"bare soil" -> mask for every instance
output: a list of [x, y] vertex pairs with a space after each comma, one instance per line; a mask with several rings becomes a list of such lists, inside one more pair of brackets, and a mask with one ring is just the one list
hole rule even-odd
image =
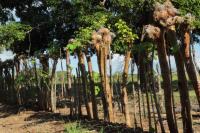
[[[77, 119], [77, 117], [73, 117], [73, 118], [69, 116], [69, 108], [67, 107], [59, 108], [57, 113], [44, 112], [42, 111], [37, 112], [29, 110], [23, 110], [19, 113], [16, 107], [0, 104], [0, 133], [63, 133], [66, 125], [73, 122], [80, 122], [82, 126], [87, 128], [89, 133], [97, 133], [103, 128], [105, 132], [112, 133], [117, 133], [117, 132], [121, 133], [126, 132], [124, 133], [142, 132], [140, 128], [136, 127], [140, 127], [139, 116], [139, 108], [137, 103], [134, 108], [133, 101], [129, 99], [129, 106], [131, 119], [133, 122], [134, 116], [134, 110], [136, 116], [136, 126], [132, 122], [133, 128], [126, 128], [124, 115], [119, 110], [117, 103], [115, 103], [115, 123], [110, 123], [103, 121], [103, 112], [101, 103], [98, 105], [98, 109], [100, 120], [97, 121], [93, 120], [86, 119], [86, 117], [80, 118], [82, 119]], [[200, 133], [200, 113], [196, 105], [192, 105], [193, 109], [192, 113], [193, 119], [193, 127], [195, 133]], [[146, 112], [146, 117], [142, 108], [142, 124], [144, 131], [148, 131], [148, 124], [147, 109]], [[180, 107], [176, 107], [177, 116], [177, 120], [179, 132], [183, 132], [182, 129], [182, 125], [180, 111]], [[167, 132], [169, 132], [167, 125], [166, 116], [164, 111], [162, 115], [164, 125]], [[152, 118], [152, 125], [154, 128], [153, 117], [153, 112], [151, 112]], [[85, 108], [83, 105], [83, 114], [87, 115], [86, 114]], [[158, 132], [160, 132], [159, 124], [157, 122]]]

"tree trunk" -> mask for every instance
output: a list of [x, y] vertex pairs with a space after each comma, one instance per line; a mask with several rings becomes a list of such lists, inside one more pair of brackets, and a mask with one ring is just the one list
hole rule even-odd
[[41, 93], [39, 97], [39, 100], [41, 107], [42, 110], [49, 110], [50, 100], [50, 90], [48, 84], [49, 86], [49, 77], [48, 79], [49, 73], [49, 66], [48, 57], [44, 56], [46, 55], [41, 55], [40, 60], [41, 65], [42, 63], [42, 72], [44, 76], [41, 78], [41, 91], [40, 91]]
[[139, 61], [139, 72], [140, 76], [139, 74], [140, 80], [140, 85], [142, 102], [143, 110], [144, 118], [146, 118], [146, 113], [144, 100], [144, 96], [143, 92], [146, 91], [145, 88], [146, 90], [145, 83], [146, 85], [145, 81], [145, 77], [146, 79], [145, 74], [145, 69], [144, 58], [145, 54], [144, 56], [144, 50], [142, 53], [140, 50]]
[[77, 87], [77, 91], [78, 99], [77, 98], [78, 101], [77, 102], [78, 106], [77, 104], [78, 108], [78, 116], [79, 118], [82, 114], [81, 106], [82, 104], [82, 97], [81, 93], [82, 95], [80, 87], [81, 86], [80, 73], [79, 69], [76, 69], [77, 77], [78, 81], [77, 85], [78, 83]]
[[[190, 103], [187, 80], [185, 72], [184, 65], [183, 57], [182, 57], [180, 49], [174, 53], [174, 54], [177, 70], [178, 80], [178, 84], [180, 95], [180, 99], [182, 108], [181, 113], [182, 114], [183, 126], [184, 132], [192, 133], [193, 131], [192, 127], [192, 123], [191, 110]], [[175, 47], [179, 46], [177, 44], [177, 40], [175, 31], [170, 30], [168, 34], [171, 45], [174, 45]]]
[[190, 33], [188, 29], [187, 30], [187, 26], [184, 26], [183, 29], [182, 41], [183, 45], [181, 46], [183, 46], [181, 50], [182, 51], [182, 55], [183, 55], [186, 68], [186, 70], [190, 80], [191, 81], [196, 94], [197, 100], [199, 104], [199, 108], [200, 106], [200, 79], [197, 69], [196, 70], [195, 65], [193, 60], [190, 53], [189, 56], [186, 54], [188, 52], [186, 51], [191, 52], [185, 49], [188, 49], [188, 46], [190, 46]]
[[99, 70], [100, 77], [101, 81], [101, 93], [103, 106], [104, 114], [104, 120], [108, 120], [108, 111], [106, 99], [104, 89], [104, 77], [103, 79], [104, 72], [103, 71], [104, 67], [102, 66], [103, 64], [102, 65], [103, 59], [103, 57], [101, 57], [101, 51], [99, 47], [96, 48], [97, 59]]
[[[11, 81], [11, 90], [12, 88], [11, 93], [11, 104], [14, 104], [12, 105], [16, 104], [16, 97], [15, 93], [16, 95], [15, 84], [15, 77], [14, 64], [12, 64], [12, 69], [11, 67], [12, 72]], [[1, 77], [0, 76], [0, 78], [1, 78]]]
[[148, 113], [149, 127], [149, 131], [153, 130], [152, 129], [152, 123], [151, 116], [151, 112], [150, 107], [151, 109], [150, 105], [149, 92], [149, 88], [148, 90], [149, 86], [148, 87], [149, 80], [148, 75], [149, 77], [148, 73], [149, 73], [148, 65], [150, 64], [145, 63], [145, 67], [144, 80], [144, 90], [146, 95], [147, 109]]
[[123, 111], [125, 116], [126, 124], [128, 127], [131, 127], [131, 123], [129, 111], [128, 102], [127, 86], [128, 78], [129, 63], [130, 59], [131, 51], [127, 51], [126, 55], [125, 56], [124, 69], [123, 76], [122, 91], [122, 95], [123, 103], [124, 111]]
[[83, 90], [83, 95], [86, 108], [87, 114], [89, 118], [92, 118], [92, 114], [91, 109], [92, 111], [90, 104], [89, 106], [89, 102], [87, 92], [87, 79], [85, 65], [84, 57], [84, 53], [81, 51], [79, 51], [78, 54], [79, 65], [81, 73], [82, 84]]
[[[20, 62], [18, 56], [16, 56], [14, 60], [15, 64], [16, 72], [16, 77], [19, 75], [20, 71]], [[21, 88], [16, 88], [16, 95], [17, 99], [17, 103], [20, 107], [21, 103], [20, 90], [19, 89]]]
[[[41, 89], [41, 86], [39, 84], [37, 71], [36, 60], [35, 58], [33, 65], [34, 72], [35, 76], [34, 74], [36, 83], [37, 91], [37, 97], [39, 101], [40, 97], [41, 91], [40, 93]], [[40, 100], [39, 102], [38, 100], [38, 104], [39, 110], [43, 108], [42, 107]]]
[[131, 78], [132, 84], [133, 98], [133, 106], [134, 104], [133, 111], [134, 116], [133, 121], [134, 127], [132, 128], [136, 128], [137, 126], [136, 113], [136, 101], [135, 103], [136, 99], [136, 94], [135, 96], [136, 91], [136, 87], [134, 85], [134, 64], [132, 63], [134, 63], [132, 60], [131, 67]]
[[165, 102], [166, 115], [169, 128], [170, 132], [176, 133], [178, 132], [176, 127], [173, 114], [172, 105], [172, 91], [171, 87], [172, 87], [170, 75], [169, 64], [168, 64], [166, 48], [165, 39], [165, 33], [164, 29], [161, 28], [160, 38], [156, 41], [158, 42], [157, 47], [159, 61], [161, 69], [161, 72], [163, 80], [163, 86], [164, 90]]
[[[154, 73], [153, 64], [154, 56], [155, 46], [154, 46], [152, 54], [152, 58], [150, 67], [151, 71], [150, 78], [152, 84], [151, 88], [153, 93], [153, 96], [154, 100], [156, 109], [158, 116], [158, 121], [159, 121], [162, 133], [166, 133], [165, 132], [164, 126], [162, 121], [161, 110], [160, 112], [161, 108], [160, 109], [159, 105], [156, 94], [155, 86]], [[160, 92], [161, 90], [161, 88], [159, 84], [160, 84], [159, 81], [160, 83], [159, 78], [159, 73], [158, 76], [158, 88]], [[160, 102], [162, 103], [162, 99]], [[157, 125], [156, 123], [154, 124]], [[157, 121], [153, 121], [155, 122]], [[156, 126], [155, 128], [157, 128]], [[152, 103], [153, 105], [153, 102]]]
[[54, 84], [55, 77], [56, 69], [56, 68], [58, 61], [58, 59], [53, 59], [53, 64], [51, 76], [50, 78], [51, 82], [51, 110], [52, 112], [56, 112], [56, 87], [54, 87], [55, 82]]
[[0, 88], [0, 102], [3, 102], [4, 98], [3, 87], [4, 82], [3, 84], [3, 71], [2, 62], [0, 60], [0, 85], [1, 83]]
[[100, 67], [104, 69], [102, 75], [103, 75], [102, 77], [104, 80], [104, 90], [103, 88], [105, 96], [108, 107], [108, 117], [110, 122], [114, 122], [114, 114], [113, 109], [112, 98], [112, 94], [109, 82], [108, 82], [109, 80], [107, 74], [106, 67], [107, 69], [107, 51], [105, 47], [102, 47], [101, 57], [103, 61], [102, 63], [101, 61], [102, 65], [101, 63], [102, 67]]
[[72, 111], [73, 113], [72, 108], [72, 95], [71, 97], [72, 93], [71, 95], [72, 87], [72, 83], [71, 79], [72, 81], [71, 77], [72, 79], [71, 74], [70, 59], [70, 54], [68, 49], [66, 49], [66, 61], [67, 75], [67, 91], [65, 92], [69, 93], [65, 95], [69, 97], [68, 98], [70, 101], [70, 116], [72, 116]]
[[78, 101], [78, 96], [77, 89], [78, 91], [77, 80], [75, 76], [74, 77], [74, 103], [73, 108], [74, 106], [74, 113], [76, 117], [78, 113], [77, 114], [78, 110], [78, 103], [77, 105]]
[[91, 57], [89, 56], [85, 57], [87, 58], [88, 70], [89, 73], [90, 87], [91, 94], [92, 104], [93, 115], [94, 119], [98, 119], [98, 113], [96, 101], [95, 94], [95, 88], [93, 74], [92, 66]]

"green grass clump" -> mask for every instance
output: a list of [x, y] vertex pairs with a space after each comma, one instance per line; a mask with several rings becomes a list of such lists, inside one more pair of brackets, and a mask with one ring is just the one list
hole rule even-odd
[[67, 133], [84, 133], [88, 132], [88, 130], [82, 127], [80, 123], [81, 122], [75, 122], [71, 123], [67, 123], [65, 126], [65, 128], [64, 132]]

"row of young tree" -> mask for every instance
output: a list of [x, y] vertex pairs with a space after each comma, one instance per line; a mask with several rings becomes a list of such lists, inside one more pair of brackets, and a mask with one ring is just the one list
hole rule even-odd
[[[191, 45], [198, 40], [200, 21], [200, 4], [198, 0], [191, 2], [184, 0], [169, 1], [143, 0], [103, 0], [91, 1], [73, 0], [69, 1], [65, 0], [41, 0], [7, 1], [2, 0], [0, 3], [2, 9], [0, 13], [0, 42], [3, 48], [11, 50], [15, 53], [15, 59], [0, 63], [1, 89], [2, 102], [16, 103], [21, 106], [29, 100], [32, 94], [36, 94], [36, 98], [38, 102], [39, 109], [49, 111], [55, 112], [57, 102], [55, 82], [56, 67], [59, 59], [66, 58], [67, 91], [65, 91], [71, 103], [76, 101], [78, 106], [76, 111], [80, 117], [82, 113], [80, 104], [84, 103], [88, 117], [94, 119], [99, 119], [95, 91], [95, 82], [93, 73], [91, 57], [96, 55], [100, 78], [100, 86], [105, 120], [111, 122], [115, 122], [115, 118], [113, 100], [112, 71], [107, 71], [107, 66], [111, 66], [107, 61], [112, 59], [112, 54], [119, 54], [124, 55], [124, 66], [120, 88], [122, 111], [124, 114], [127, 126], [131, 128], [130, 110], [128, 104], [128, 96], [127, 89], [129, 70], [129, 64], [138, 66], [138, 78], [140, 89], [146, 96], [146, 100], [149, 124], [149, 130], [152, 130], [151, 109], [151, 104], [153, 110], [157, 115], [161, 131], [165, 132], [158, 100], [155, 87], [156, 82], [155, 79], [154, 60], [158, 56], [162, 78], [162, 87], [164, 91], [164, 96], [166, 115], [169, 130], [174, 133], [178, 132], [173, 96], [171, 66], [169, 57], [174, 56], [176, 64], [181, 105], [181, 112], [183, 124], [183, 130], [186, 132], [193, 132], [191, 110], [186, 73], [191, 81], [196, 94], [197, 100], [200, 106], [200, 79], [191, 52]], [[70, 64], [70, 55], [75, 55], [78, 59], [78, 64], [75, 79], [72, 74], [72, 68]], [[48, 66], [50, 57], [53, 60], [52, 69]], [[72, 94], [72, 88], [76, 88], [76, 95]], [[15, 18], [20, 22], [11, 22]], [[41, 66], [37, 68], [37, 59]], [[154, 113], [154, 125], [157, 119]], [[73, 116], [73, 108], [69, 113]], [[154, 96], [150, 96], [149, 92]], [[86, 62], [88, 67], [86, 69]]]

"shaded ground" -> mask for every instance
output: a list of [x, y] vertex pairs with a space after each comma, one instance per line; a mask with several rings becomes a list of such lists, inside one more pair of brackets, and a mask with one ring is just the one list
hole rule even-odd
[[137, 131], [137, 133], [140, 133], [141, 131], [139, 128], [135, 130], [132, 128], [125, 128], [125, 124], [111, 123], [105, 122], [101, 120], [97, 121], [93, 120], [88, 120], [87, 118], [83, 117], [79, 119], [64, 115], [67, 112], [67, 108], [65, 110], [66, 112], [62, 112], [64, 109], [60, 110], [61, 113], [54, 113], [56, 114], [45, 112], [24, 111], [19, 114], [17, 112], [16, 108], [0, 104], [0, 133], [61, 133], [65, 132], [65, 126], [71, 123], [77, 122], [83, 127], [88, 130], [84, 132], [97, 133], [102, 131], [106, 132], [111, 133], [123, 132], [130, 133]]
[[[142, 132], [140, 128], [132, 129], [134, 128], [126, 128], [125, 124], [125, 119], [122, 113], [119, 110], [117, 102], [115, 105], [115, 119], [117, 123], [112, 124], [101, 120], [97, 121], [93, 120], [89, 120], [84, 117], [77, 119], [77, 117], [73, 117], [68, 116], [69, 114], [69, 108], [65, 107], [59, 108], [57, 113], [41, 112], [28, 111], [23, 110], [18, 115], [18, 111], [16, 107], [0, 104], [0, 133], [61, 133], [66, 132], [65, 128], [72, 128], [68, 126], [76, 122], [80, 125], [85, 129], [83, 133], [85, 132], [96, 133], [104, 131], [106, 133], [131, 133], [135, 132], [139, 133]], [[200, 109], [194, 100], [191, 101], [192, 105], [193, 127], [195, 133], [200, 133]], [[140, 126], [139, 120], [138, 99], [134, 99], [138, 102], [136, 102], [135, 106], [132, 98], [130, 96], [129, 102], [129, 106], [131, 119], [133, 122], [134, 116], [134, 111], [136, 112], [137, 126]], [[182, 129], [182, 124], [181, 117], [180, 113], [181, 109], [177, 101], [175, 110], [176, 110], [177, 121], [179, 130], [179, 132], [183, 132]], [[147, 110], [146, 111], [146, 117], [144, 117], [144, 112], [142, 108], [142, 117], [143, 127], [145, 131], [148, 131], [148, 127]], [[167, 132], [169, 132], [167, 125], [166, 116], [163, 111], [162, 116], [164, 125]], [[102, 106], [99, 102], [98, 109], [100, 119], [103, 119], [103, 113]], [[83, 106], [83, 114], [86, 114], [85, 108]], [[151, 109], [152, 120], [153, 122], [153, 113]], [[158, 127], [158, 133], [160, 130]], [[134, 125], [134, 123], [131, 124]], [[159, 128], [159, 123], [158, 126]]]
[[64, 128], [64, 124], [65, 122], [61, 119], [55, 119], [55, 117], [50, 115], [49, 113], [41, 112], [26, 111], [19, 114], [17, 114], [17, 110], [14, 108], [0, 104], [0, 133], [25, 133], [32, 132], [30, 133], [49, 132], [63, 132]]

